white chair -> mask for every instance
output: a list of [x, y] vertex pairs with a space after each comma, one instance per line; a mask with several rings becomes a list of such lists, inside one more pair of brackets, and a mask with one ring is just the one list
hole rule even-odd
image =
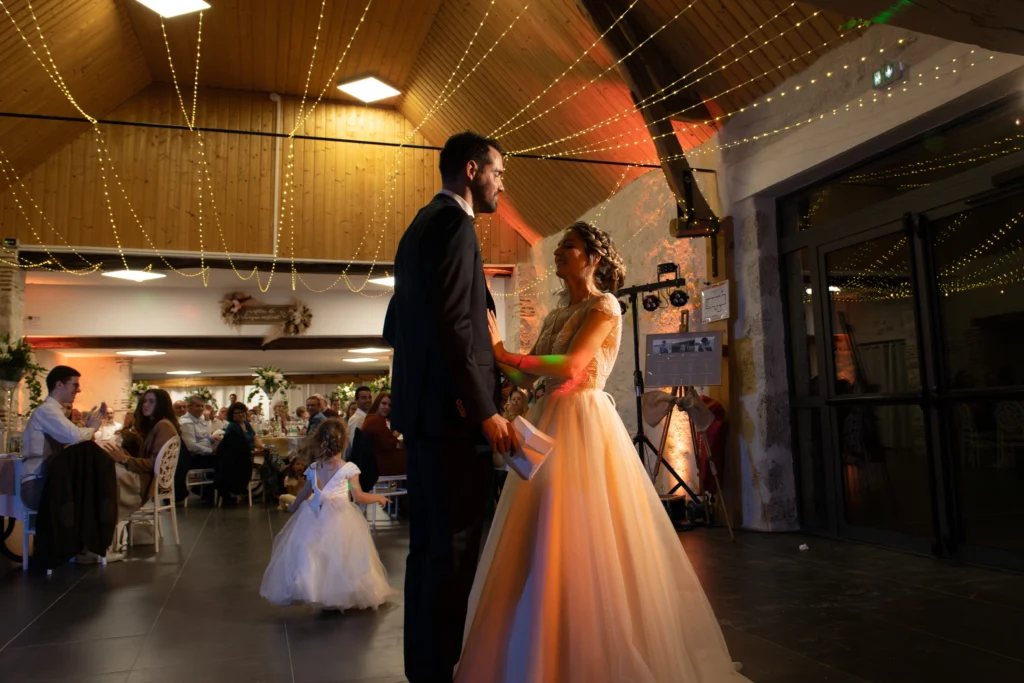
[[173, 533], [176, 546], [180, 544], [176, 513], [174, 486], [174, 477], [180, 449], [180, 438], [172, 437], [164, 445], [158, 454], [154, 467], [155, 486], [152, 500], [141, 509], [132, 514], [129, 520], [129, 546], [133, 545], [133, 528], [135, 523], [153, 524], [155, 552], [159, 552], [162, 535], [160, 513], [166, 511], [170, 512]]
[[22, 522], [22, 570], [27, 572], [29, 565], [29, 537], [36, 535], [35, 522], [38, 512], [27, 508], [21, 501], [21, 478], [24, 461], [22, 457], [16, 455], [10, 458], [14, 468], [14, 491], [13, 504], [17, 506], [18, 510], [17, 518]]
[[[185, 485], [188, 492], [183, 504], [186, 509], [188, 506], [188, 499], [195, 488], [200, 488], [214, 485], [214, 480], [215, 470], [210, 468], [204, 469], [196, 469], [188, 470], [186, 474], [186, 481]], [[214, 505], [217, 501], [217, 496], [216, 489], [214, 489]]]
[[[373, 493], [381, 495], [388, 499], [388, 505], [385, 510], [389, 518], [393, 520], [397, 515], [397, 498], [408, 494], [408, 490], [401, 485], [407, 481], [407, 475], [396, 475], [394, 476], [383, 476], [379, 477], [373, 489]], [[376, 519], [378, 506], [375, 504], [370, 507], [370, 524], [371, 530], [376, 530]]]
[[261, 503], [265, 503], [265, 490], [262, 485], [262, 479], [259, 470], [254, 470], [247, 487], [248, 499], [249, 508], [253, 506], [253, 493], [258, 491]]

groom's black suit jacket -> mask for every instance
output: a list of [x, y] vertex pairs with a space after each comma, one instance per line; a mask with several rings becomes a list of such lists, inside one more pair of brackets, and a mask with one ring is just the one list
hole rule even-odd
[[392, 427], [408, 437], [480, 437], [482, 421], [500, 411], [501, 396], [498, 373], [488, 331], [487, 310], [495, 308], [485, 282], [480, 250], [472, 220], [453, 198], [440, 193], [418, 213], [400, 241], [395, 259], [395, 291], [389, 305], [384, 327], [384, 338], [394, 349], [392, 376]]

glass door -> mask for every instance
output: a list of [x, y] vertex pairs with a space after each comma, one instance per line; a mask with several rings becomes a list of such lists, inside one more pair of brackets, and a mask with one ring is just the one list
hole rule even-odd
[[954, 485], [949, 499], [957, 556], [967, 560], [1024, 568], [1024, 190], [971, 199], [947, 211], [926, 213], [923, 222], [929, 250], [938, 370], [935, 391], [947, 470]]
[[933, 467], [929, 452], [931, 424], [924, 404], [925, 372], [922, 350], [922, 325], [926, 323], [919, 310], [917, 250], [911, 224], [907, 218], [822, 246], [819, 250], [821, 316], [826, 331], [824, 349], [828, 391], [827, 398], [835, 482], [841, 503], [837, 511], [839, 532], [845, 536], [905, 547], [924, 552], [933, 551], [936, 536]]

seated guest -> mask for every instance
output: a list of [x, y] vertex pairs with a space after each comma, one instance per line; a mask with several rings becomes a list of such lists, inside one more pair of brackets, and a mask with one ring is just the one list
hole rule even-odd
[[178, 400], [173, 402], [173, 413], [177, 420], [181, 420], [187, 412], [187, 407], [186, 402], [182, 400]]
[[288, 410], [286, 405], [282, 402], [276, 402], [273, 407], [273, 426], [286, 432], [288, 425]]
[[356, 389], [356, 399], [357, 409], [354, 415], [348, 421], [349, 446], [351, 446], [354, 436], [355, 430], [361, 427], [373, 402], [373, 396], [369, 387], [361, 386]]
[[533, 404], [535, 405], [539, 400], [545, 396], [546, 392], [546, 385], [544, 381], [540, 380], [534, 385], [533, 390]]
[[49, 394], [46, 400], [32, 411], [23, 438], [23, 469], [21, 481], [21, 496], [23, 504], [30, 510], [39, 510], [45, 481], [47, 459], [64, 446], [92, 439], [106, 412], [106, 404], [101, 404], [99, 411], [92, 409], [85, 418], [86, 427], [78, 427], [65, 416], [64, 404], [70, 405], [80, 390], [80, 373], [71, 367], [58, 365], [47, 374], [46, 383]]
[[212, 436], [208, 425], [202, 418], [204, 407], [203, 399], [198, 396], [193, 396], [188, 399], [186, 415], [180, 420], [180, 430], [183, 443], [190, 457], [188, 469], [207, 469], [212, 467], [213, 461], [212, 457], [217, 445], [218, 439]]
[[213, 420], [216, 415], [217, 411], [211, 403], [205, 403], [203, 411], [203, 420], [209, 424]]
[[[157, 458], [161, 450], [170, 439], [181, 436], [181, 430], [174, 412], [170, 396], [165, 390], [150, 388], [141, 398], [135, 412], [135, 429], [143, 441], [137, 457], [133, 456], [124, 448], [111, 443], [102, 444], [114, 461], [124, 466], [125, 471], [118, 472], [119, 503], [118, 520], [124, 521], [143, 506], [154, 495], [156, 482], [154, 470]], [[198, 404], [201, 415], [202, 400]]]
[[210, 428], [211, 434], [225, 430], [228, 424], [228, 408], [223, 406], [216, 414], [210, 423]]
[[503, 417], [507, 420], [514, 421], [517, 416], [525, 415], [528, 409], [526, 393], [519, 388], [515, 388], [511, 393], [505, 408]]
[[396, 476], [406, 474], [406, 453], [401, 440], [397, 438], [397, 434], [390, 429], [389, 420], [391, 405], [391, 397], [389, 392], [381, 391], [372, 404], [369, 412], [360, 428], [369, 438], [372, 444], [379, 476]]
[[115, 421], [113, 411], [109, 411], [106, 416], [104, 416], [102, 425], [96, 432], [94, 438], [97, 442], [110, 441], [116, 441], [117, 437], [123, 426], [122, 424]]
[[236, 403], [229, 407], [229, 412], [231, 420], [225, 430], [225, 439], [230, 434], [236, 433], [243, 437], [248, 445], [250, 451], [255, 451], [262, 448], [262, 442], [260, 438], [256, 433], [248, 418], [248, 411], [245, 405], [240, 403]]
[[341, 416], [341, 398], [332, 398], [328, 409], [324, 411], [325, 416], [330, 417], [334, 417], [336, 418]]
[[316, 428], [326, 417], [322, 410], [320, 399], [318, 395], [312, 395], [307, 398], [306, 405], [306, 409], [310, 415], [306, 431], [306, 434], [312, 434]]
[[296, 417], [302, 420], [308, 421], [309, 417], [309, 413], [304, 406], [301, 406], [296, 409]]
[[254, 452], [257, 448], [262, 448], [262, 443], [247, 418], [248, 411], [244, 404], [237, 402], [228, 407], [228, 414], [232, 418], [225, 430], [224, 436], [216, 451], [215, 464], [215, 487], [228, 505], [237, 502], [236, 497], [244, 494], [252, 476]]
[[358, 404], [354, 401], [350, 401], [346, 409], [344, 418], [347, 423], [350, 418], [355, 414], [358, 409]]

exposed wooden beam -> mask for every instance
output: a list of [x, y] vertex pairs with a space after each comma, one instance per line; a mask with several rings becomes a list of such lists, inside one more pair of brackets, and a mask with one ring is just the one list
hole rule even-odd
[[37, 349], [58, 350], [91, 349], [142, 349], [165, 350], [238, 350], [243, 351], [266, 350], [342, 350], [367, 347], [388, 348], [388, 344], [380, 337], [301, 336], [279, 338], [263, 346], [262, 337], [154, 337], [135, 336], [83, 337], [28, 337], [28, 341]]
[[[714, 216], [709, 204], [692, 178], [692, 169], [683, 155], [683, 150], [673, 127], [669, 109], [665, 100], [645, 106], [641, 111], [659, 157], [662, 161], [661, 166], [678, 204], [687, 214], [687, 219], [691, 222], [695, 219], [706, 219]], [[614, 28], [605, 35], [603, 42], [615, 58], [621, 60], [638, 46], [649, 33], [626, 11], [626, 4], [621, 0], [577, 0], [600, 35], [619, 17], [625, 14]], [[630, 89], [634, 103], [654, 94], [679, 78], [668, 59], [650, 42], [641, 49], [620, 63], [619, 70]], [[701, 103], [699, 92], [685, 92], [678, 94], [697, 104]], [[706, 107], [701, 106], [696, 108], [702, 121], [709, 117]]]

